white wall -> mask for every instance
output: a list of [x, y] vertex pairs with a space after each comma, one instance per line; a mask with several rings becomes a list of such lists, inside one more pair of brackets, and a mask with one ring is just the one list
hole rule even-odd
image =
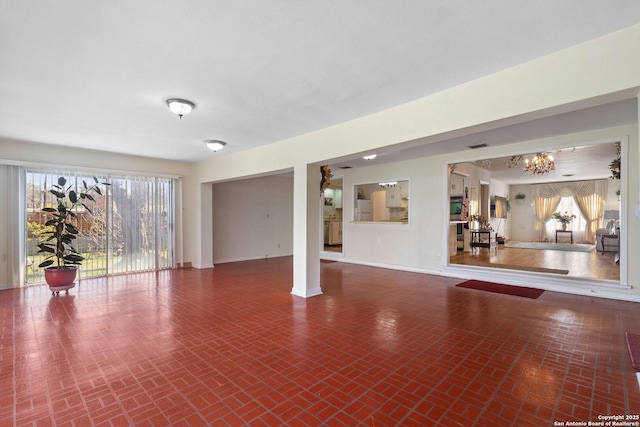
[[[308, 254], [318, 250], [317, 245], [308, 238], [310, 230], [318, 235], [318, 225], [309, 220], [309, 210], [312, 187], [305, 185], [312, 180], [307, 166], [326, 164], [332, 159], [345, 159], [376, 151], [384, 152], [385, 147], [399, 148], [444, 141], [449, 138], [540, 118], [624, 99], [637, 98], [640, 81], [640, 64], [637, 54], [640, 42], [640, 24], [630, 27], [414, 101], [370, 115], [256, 149], [218, 157], [197, 163], [194, 176], [198, 183], [218, 182], [268, 173], [279, 170], [294, 170], [294, 289], [319, 288], [319, 276], [306, 274], [316, 264]], [[446, 224], [444, 216], [446, 164], [468, 161], [469, 152], [463, 155], [426, 159], [423, 167], [429, 168], [432, 180], [418, 188], [424, 188], [422, 196], [433, 202], [432, 209], [409, 213], [412, 220], [423, 214], [422, 222], [409, 224], [412, 233], [380, 231], [367, 248], [361, 247], [360, 254], [368, 249], [373, 259], [382, 259], [385, 252], [398, 251], [407, 257], [392, 256], [390, 261], [405, 265], [423, 265], [429, 268], [442, 264], [442, 254], [446, 245], [444, 231]], [[639, 160], [637, 126], [628, 131], [630, 163], [627, 188], [623, 187], [631, 203], [623, 206], [623, 218], [633, 213], [633, 205], [639, 202], [638, 173]], [[211, 245], [212, 236], [201, 233], [204, 222], [198, 217], [194, 222], [196, 228], [192, 241], [194, 254], [200, 254]], [[473, 150], [478, 159], [507, 155], [504, 148], [497, 149]], [[629, 281], [640, 288], [640, 264], [628, 266]], [[636, 221], [627, 231], [631, 237], [640, 234], [640, 222]], [[630, 253], [639, 253], [640, 245], [638, 239], [630, 239]], [[640, 300], [640, 291], [634, 288], [631, 292]], [[366, 234], [366, 229], [360, 228], [355, 234]], [[200, 217], [208, 211], [200, 206]], [[624, 235], [620, 240], [623, 247], [627, 239]], [[385, 240], [399, 245], [384, 245]], [[520, 152], [532, 151], [525, 146]], [[428, 239], [429, 245], [417, 239]], [[345, 205], [345, 213], [353, 208]], [[627, 270], [622, 275], [626, 282]]]
[[352, 216], [345, 217], [343, 228], [343, 248], [344, 260], [368, 264], [400, 267], [424, 271], [438, 271], [443, 261], [443, 241], [448, 230], [443, 229], [446, 213], [444, 206], [448, 201], [446, 177], [446, 166], [436, 159], [427, 157], [408, 161], [361, 168], [344, 170], [343, 187], [343, 200], [344, 212], [354, 212], [355, 197], [354, 186], [358, 184], [409, 180], [409, 224], [394, 223], [382, 224], [354, 223]]
[[[509, 211], [506, 219], [502, 218], [491, 218], [490, 222], [492, 227], [497, 233], [498, 236], [502, 236], [510, 240], [510, 224], [511, 215]], [[509, 185], [494, 179], [490, 179], [490, 196], [499, 196], [509, 198]]]
[[[86, 170], [96, 169], [103, 170], [137, 173], [169, 175], [181, 177], [182, 201], [182, 211], [177, 212], [177, 221], [182, 227], [177, 227], [177, 241], [181, 242], [184, 236], [191, 236], [194, 232], [193, 222], [195, 205], [194, 188], [196, 184], [191, 175], [192, 164], [181, 162], [163, 160], [76, 148], [55, 146], [51, 145], [4, 139], [0, 139], [0, 162], [10, 164], [29, 164], [47, 167], [71, 167]], [[192, 245], [187, 244], [177, 248], [177, 262], [190, 262], [193, 257]]]
[[291, 255], [293, 251], [293, 179], [285, 177], [268, 176], [264, 177], [213, 184], [213, 263], [219, 263]]
[[[515, 185], [510, 188], [511, 211], [510, 216], [510, 224], [511, 240], [520, 241], [536, 241], [535, 222], [536, 222], [533, 204], [533, 194], [531, 185], [526, 185]], [[521, 200], [516, 200], [515, 195], [519, 193], [525, 194], [525, 199]]]

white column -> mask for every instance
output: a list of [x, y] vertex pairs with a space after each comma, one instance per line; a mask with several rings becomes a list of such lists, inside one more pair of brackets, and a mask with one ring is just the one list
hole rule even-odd
[[294, 167], [294, 193], [293, 202], [294, 206], [293, 227], [293, 287], [291, 293], [296, 296], [309, 297], [322, 294], [320, 286], [320, 211], [319, 206], [321, 202], [320, 183], [320, 167], [316, 165], [301, 164]]
[[194, 238], [195, 242], [194, 246], [196, 250], [193, 255], [193, 267], [201, 269], [214, 267], [213, 262], [213, 228], [212, 207], [213, 191], [211, 183], [200, 183], [200, 192], [195, 196], [200, 198], [196, 201], [196, 205], [200, 214], [194, 221], [195, 229]]

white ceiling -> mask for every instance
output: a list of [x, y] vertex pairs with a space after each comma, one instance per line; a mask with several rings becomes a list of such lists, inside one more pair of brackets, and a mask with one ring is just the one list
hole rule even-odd
[[[0, 138], [82, 147], [191, 162], [235, 152], [306, 133], [398, 105], [640, 22], [640, 3], [636, 0], [555, 0], [521, 1], [409, 0], [401, 2], [360, 0], [288, 1], [249, 0], [240, 2], [216, 0], [169, 1], [165, 0], [107, 1], [81, 0], [0, 1]], [[195, 101], [196, 109], [182, 120], [171, 114], [163, 101], [173, 96]], [[203, 139], [222, 139], [230, 145], [216, 154], [204, 148]]]
[[514, 167], [509, 165], [512, 156], [491, 159], [487, 164], [475, 163], [479, 166], [491, 171], [491, 178], [510, 185], [583, 180], [608, 178], [611, 174], [609, 166], [617, 154], [614, 142], [589, 146], [579, 146], [566, 149], [546, 151], [554, 159], [555, 170], [545, 174], [533, 175], [524, 171], [524, 159], [532, 159], [534, 153], [525, 155]]
[[421, 145], [419, 140], [408, 149], [395, 149], [391, 146], [388, 151], [378, 152], [375, 160], [369, 161], [352, 155], [349, 159], [341, 159], [331, 164], [331, 170], [338, 176], [340, 169], [395, 162], [451, 152], [468, 151], [469, 160], [479, 160], [490, 159], [490, 169], [492, 178], [511, 185], [549, 182], [582, 180], [606, 178], [610, 175], [609, 165], [616, 155], [614, 141], [599, 141], [599, 145], [593, 145], [595, 141], [586, 141], [579, 146], [567, 148], [558, 146], [550, 152], [554, 155], [556, 171], [548, 174], [535, 176], [523, 172], [523, 164], [511, 168], [507, 167], [507, 162], [512, 155], [521, 154], [531, 158], [532, 151], [509, 153], [509, 156], [498, 158], [483, 154], [483, 148], [471, 151], [470, 146], [485, 144], [489, 147], [500, 146], [516, 142], [527, 141], [592, 130], [634, 124], [638, 123], [638, 104], [636, 99], [630, 99], [516, 124], [499, 127], [458, 137], [444, 139], [438, 142]]

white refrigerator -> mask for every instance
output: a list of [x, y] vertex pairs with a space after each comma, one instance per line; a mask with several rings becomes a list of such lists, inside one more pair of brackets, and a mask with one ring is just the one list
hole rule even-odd
[[356, 200], [355, 217], [355, 221], [372, 221], [373, 217], [372, 206], [372, 201], [368, 200], [359, 199]]

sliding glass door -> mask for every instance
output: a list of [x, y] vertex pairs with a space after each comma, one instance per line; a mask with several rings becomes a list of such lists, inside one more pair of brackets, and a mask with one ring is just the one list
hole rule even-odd
[[[89, 277], [134, 272], [159, 270], [174, 267], [174, 240], [173, 236], [175, 180], [161, 177], [139, 177], [108, 175], [102, 175], [97, 178], [110, 184], [100, 196], [95, 196], [95, 201], [87, 206], [92, 210], [80, 209], [76, 212], [78, 219], [77, 227], [82, 231], [82, 236], [76, 240], [76, 249], [86, 257], [80, 271], [81, 277]], [[84, 180], [90, 185], [93, 181], [93, 175], [64, 171], [40, 170], [26, 170], [27, 238], [26, 283], [43, 282], [44, 273], [38, 265], [42, 256], [37, 253], [37, 242], [46, 231], [46, 216], [40, 209], [53, 203], [53, 196], [47, 191], [60, 175], [67, 178], [68, 183], [80, 188]]]

